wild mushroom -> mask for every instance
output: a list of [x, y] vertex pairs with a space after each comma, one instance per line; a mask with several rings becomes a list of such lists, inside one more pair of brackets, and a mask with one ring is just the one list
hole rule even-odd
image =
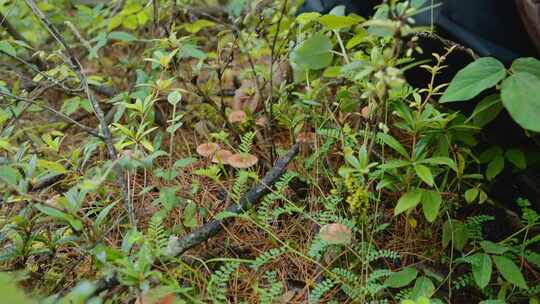
[[320, 230], [319, 235], [322, 240], [330, 244], [349, 244], [352, 240], [352, 233], [351, 229], [344, 225], [339, 223], [328, 224], [323, 226]]
[[235, 110], [241, 110], [247, 108], [252, 112], [255, 112], [258, 107], [260, 98], [260, 93], [257, 88], [257, 83], [253, 80], [243, 80], [240, 87], [236, 91], [233, 99], [232, 108]]
[[304, 144], [311, 144], [315, 143], [316, 137], [316, 133], [312, 132], [302, 132], [298, 134], [297, 138], [297, 142]]
[[229, 114], [228, 119], [230, 123], [240, 123], [246, 120], [247, 118], [247, 116], [245, 112], [241, 110], [234, 110]]
[[257, 119], [256, 118], [255, 124], [261, 127], [265, 127], [268, 123], [268, 118], [267, 120], [266, 116], [262, 116]]
[[238, 153], [240, 154], [235, 154], [231, 155], [228, 159], [228, 164], [233, 167], [236, 168], [241, 169], [245, 169], [253, 166], [258, 162], [258, 158], [254, 155], [247, 153]]
[[213, 156], [211, 161], [214, 163], [217, 163], [228, 164], [229, 158], [234, 154], [228, 150], [222, 149], [223, 150], [218, 150]]
[[361, 116], [365, 119], [369, 119], [371, 111], [371, 110], [370, 106], [366, 106], [361, 109]]
[[217, 143], [213, 143], [209, 142], [211, 143], [204, 143], [198, 146], [196, 150], [198, 154], [204, 157], [209, 157], [215, 154], [220, 148], [218, 144]]

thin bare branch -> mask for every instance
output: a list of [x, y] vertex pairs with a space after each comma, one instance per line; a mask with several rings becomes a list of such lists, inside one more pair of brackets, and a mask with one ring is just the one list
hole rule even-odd
[[[106, 146], [109, 157], [113, 161], [117, 159], [117, 153], [113, 143], [112, 136], [106, 120], [105, 115], [98, 102], [93, 91], [89, 86], [87, 77], [84, 73], [82, 65], [73, 51], [55, 26], [49, 21], [45, 15], [39, 8], [34, 0], [25, 0], [27, 4], [56, 41], [66, 50], [70, 66], [77, 74], [89, 100], [99, 122], [101, 127], [101, 131], [103, 134], [103, 140]], [[128, 187], [123, 170], [117, 163], [114, 167], [123, 196], [124, 204], [131, 224], [135, 225], [136, 221], [131, 201], [129, 197]]]

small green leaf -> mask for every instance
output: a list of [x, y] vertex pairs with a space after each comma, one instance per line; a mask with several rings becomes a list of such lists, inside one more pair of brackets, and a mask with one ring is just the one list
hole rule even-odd
[[473, 62], [463, 69], [458, 72], [443, 95], [440, 100], [441, 103], [469, 100], [475, 97], [483, 91], [494, 86], [505, 77], [506, 73], [504, 65], [496, 59], [491, 57], [484, 57]]
[[0, 166], [0, 180], [1, 180], [8, 184], [12, 186], [17, 186], [18, 183], [21, 178], [19, 171], [12, 167], [8, 166]]
[[469, 262], [471, 263], [473, 276], [478, 286], [482, 289], [486, 287], [491, 279], [492, 269], [492, 262], [490, 256], [486, 254], [478, 253], [468, 258]]
[[181, 91], [175, 90], [168, 94], [167, 98], [168, 102], [172, 105], [177, 105], [180, 101], [182, 97]]
[[468, 189], [465, 193], [464, 196], [467, 203], [471, 203], [477, 198], [479, 193], [479, 189], [477, 188], [470, 188], [472, 189]]
[[494, 262], [499, 272], [505, 280], [523, 289], [528, 289], [527, 284], [519, 268], [513, 261], [506, 257], [502, 256], [492, 256]]
[[415, 268], [409, 267], [407, 267], [402, 270], [397, 272], [393, 272], [384, 282], [383, 284], [388, 286], [392, 288], [401, 288], [406, 286], [410, 284], [417, 277], [418, 273], [418, 272]]
[[486, 171], [486, 176], [488, 180], [492, 180], [495, 177], [501, 173], [504, 168], [504, 157], [501, 155], [496, 155], [489, 163], [487, 168]]
[[438, 215], [442, 201], [442, 195], [437, 191], [432, 191], [424, 190], [422, 196], [422, 200], [421, 198], [422, 204], [423, 212], [426, 219], [430, 222], [434, 222]]
[[34, 205], [34, 207], [43, 213], [47, 215], [57, 219], [61, 219], [67, 221], [67, 217], [69, 216], [65, 213], [61, 211], [54, 208], [39, 204]]
[[295, 63], [308, 69], [317, 70], [327, 67], [333, 61], [333, 53], [331, 52], [333, 45], [330, 39], [321, 33], [316, 33], [304, 41], [291, 52], [291, 60]]
[[506, 159], [510, 161], [516, 168], [521, 169], [526, 169], [527, 166], [525, 154], [520, 150], [518, 149], [509, 149], [505, 154]]
[[162, 205], [168, 210], [170, 210], [174, 208], [179, 205], [180, 201], [179, 197], [176, 194], [177, 190], [178, 192], [178, 187], [164, 187], [160, 189], [160, 194], [159, 199]]
[[395, 138], [388, 134], [381, 132], [377, 134], [377, 139], [381, 142], [389, 146], [397, 152], [404, 157], [408, 159], [410, 157], [409, 156], [406, 150]]
[[458, 171], [457, 166], [454, 160], [448, 157], [430, 157], [432, 158], [422, 159], [424, 160], [419, 160], [418, 163], [430, 164], [435, 165], [445, 165], [447, 166], [456, 172]]
[[486, 253], [495, 254], [502, 254], [509, 250], [509, 248], [505, 246], [489, 241], [481, 241], [480, 244], [483, 249]]
[[114, 31], [108, 34], [108, 39], [121, 41], [126, 42], [131, 42], [136, 40], [137, 38], [133, 35], [129, 33], [120, 31]]
[[16, 51], [14, 47], [7, 41], [6, 40], [2, 40], [1, 42], [0, 40], [0, 51], [7, 53], [7, 54], [12, 56], [16, 56]]
[[191, 165], [197, 162], [199, 160], [195, 158], [184, 158], [176, 161], [173, 166], [175, 168], [183, 168]]
[[302, 25], [305, 25], [309, 23], [318, 19], [321, 15], [320, 13], [316, 12], [306, 12], [308, 13], [303, 13], [297, 16], [296, 19], [297, 22]]
[[367, 30], [361, 29], [347, 42], [346, 47], [348, 49], [354, 48], [354, 47], [367, 40], [368, 36]]
[[428, 278], [424, 276], [422, 276], [416, 280], [415, 284], [410, 294], [410, 297], [415, 300], [421, 297], [425, 297], [430, 298], [433, 294], [435, 291], [435, 287], [432, 281]]
[[197, 205], [191, 201], [190, 200], [184, 209], [183, 216], [183, 224], [185, 227], [192, 228], [197, 227], [198, 223], [197, 220]]
[[417, 163], [414, 167], [416, 174], [427, 184], [432, 187], [434, 184], [434, 178], [430, 169], [426, 166], [418, 164]]
[[419, 189], [415, 189], [408, 192], [401, 196], [401, 198], [399, 199], [394, 211], [394, 216], [396, 216], [402, 213], [415, 207], [419, 204], [422, 197], [423, 190]]
[[205, 28], [214, 26], [215, 24], [214, 22], [207, 20], [203, 19], [199, 19], [192, 23], [187, 23], [183, 25], [183, 28], [188, 32], [192, 34], [194, 34]]
[[540, 78], [528, 73], [519, 72], [512, 75], [503, 81], [501, 89], [502, 102], [512, 118], [518, 124], [525, 129], [537, 132], [540, 132], [540, 124], [538, 120], [540, 116], [540, 99], [537, 97], [540, 96]]
[[443, 234], [442, 239], [443, 247], [446, 248], [452, 241], [453, 247], [457, 250], [462, 251], [469, 237], [466, 225], [461, 222], [457, 220], [452, 219], [445, 222], [443, 226]]
[[318, 18], [317, 21], [329, 29], [333, 30], [337, 30], [343, 28], [349, 27], [357, 24], [361, 22], [363, 18], [357, 18], [350, 16], [339, 16], [328, 14], [329, 15], [324, 15]]

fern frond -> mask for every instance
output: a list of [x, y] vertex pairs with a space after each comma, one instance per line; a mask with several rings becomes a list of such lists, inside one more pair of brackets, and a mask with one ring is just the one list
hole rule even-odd
[[310, 304], [314, 304], [319, 303], [326, 293], [332, 289], [336, 284], [333, 279], [326, 279], [316, 285], [309, 295], [309, 302]]
[[236, 262], [232, 262], [223, 265], [211, 275], [210, 281], [207, 288], [208, 296], [213, 303], [228, 303], [226, 292], [227, 294], [228, 283], [233, 272], [237, 270], [240, 264]]
[[241, 138], [241, 142], [238, 149], [240, 153], [250, 153], [255, 137], [256, 133], [253, 131], [252, 131], [244, 134]]
[[253, 261], [251, 265], [252, 268], [257, 269], [264, 265], [276, 260], [277, 258], [290, 250], [285, 246], [277, 248], [273, 248], [264, 253], [259, 256], [254, 260]]

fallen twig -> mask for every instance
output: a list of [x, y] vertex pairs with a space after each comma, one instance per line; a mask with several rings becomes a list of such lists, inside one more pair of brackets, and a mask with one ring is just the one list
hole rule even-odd
[[[271, 188], [285, 172], [289, 163], [295, 158], [299, 151], [299, 143], [293, 145], [289, 151], [282, 157], [276, 161], [274, 165], [261, 180], [259, 184], [249, 190], [240, 200], [238, 204], [232, 203], [225, 211], [238, 214], [247, 209], [252, 205], [256, 203], [265, 195], [269, 193]], [[199, 227], [189, 234], [176, 240], [168, 249], [168, 256], [171, 258], [176, 257], [182, 254], [186, 251], [204, 242], [221, 231], [222, 227], [233, 221], [233, 218], [229, 217], [222, 220], [215, 219]], [[111, 276], [101, 279], [96, 283], [95, 287], [94, 296], [119, 284], [117, 277]]]

